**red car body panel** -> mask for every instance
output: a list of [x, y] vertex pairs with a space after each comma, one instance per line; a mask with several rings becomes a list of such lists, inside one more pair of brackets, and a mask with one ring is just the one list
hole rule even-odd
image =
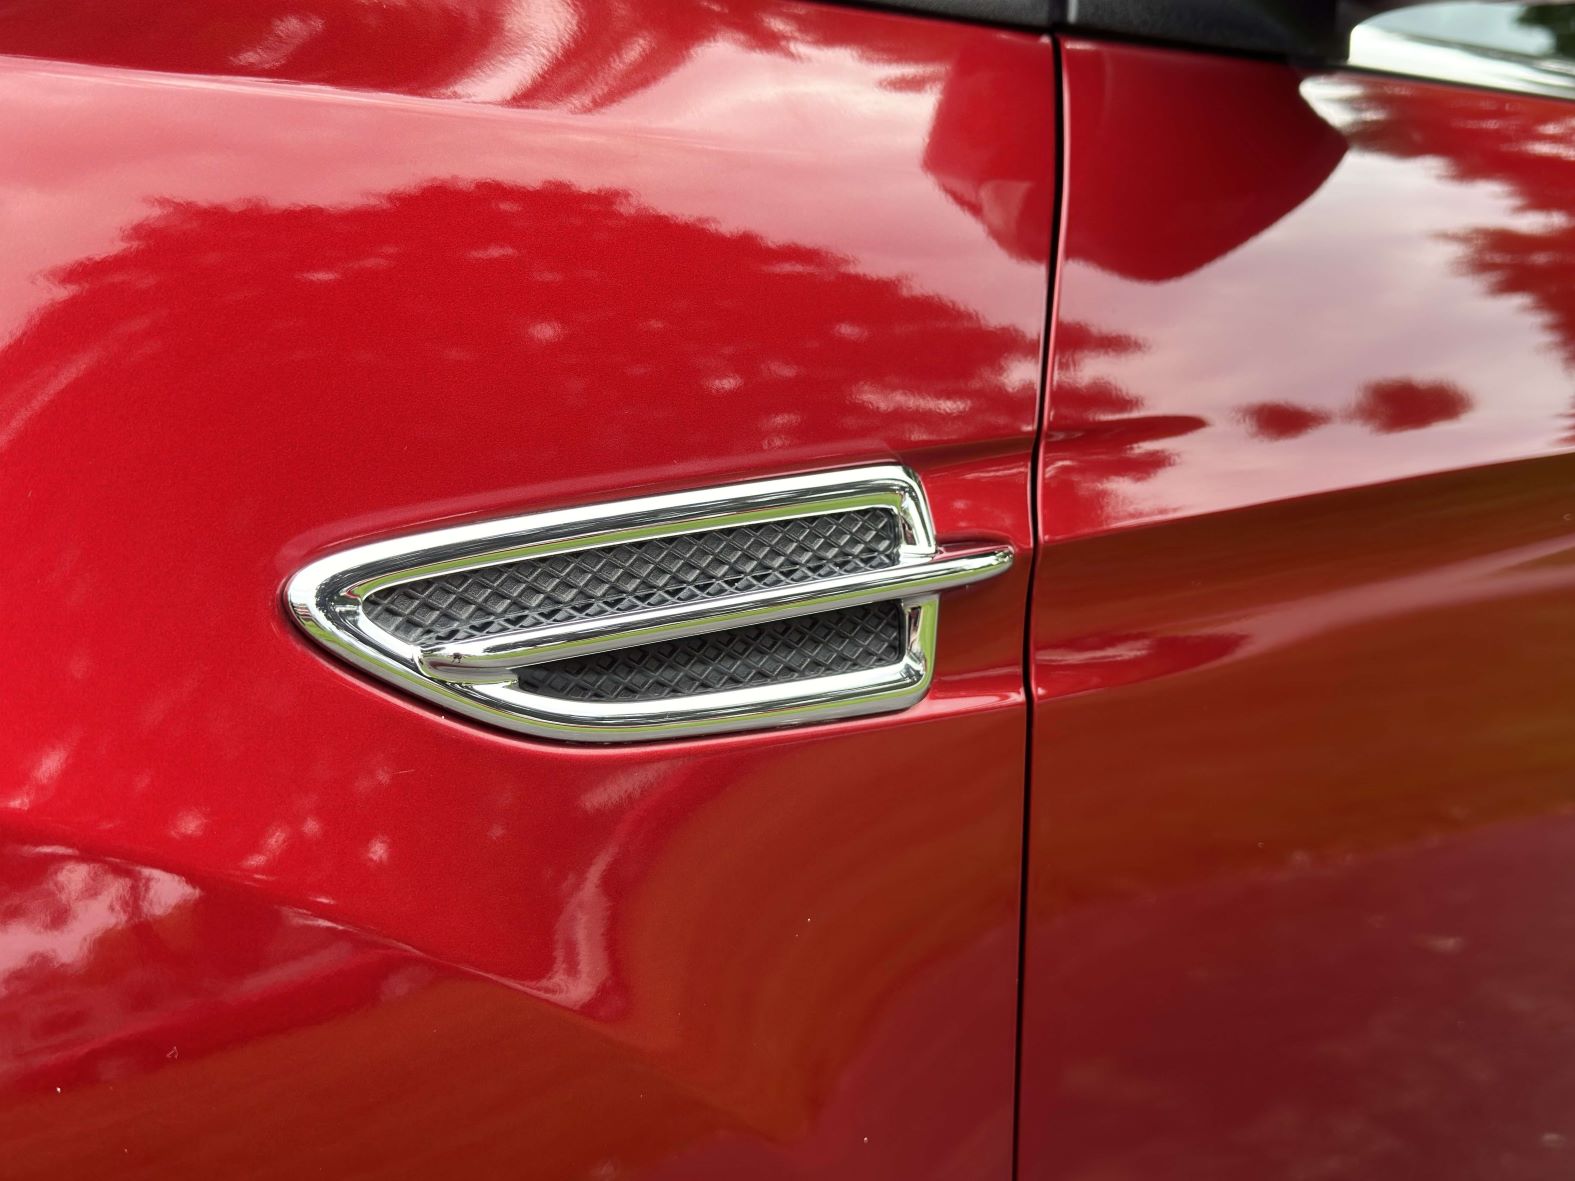
[[1575, 366], [1575, 117], [1566, 103], [1345, 73], [1305, 77], [1283, 65], [1073, 41], [1064, 47], [1065, 193], [1033, 626], [1035, 712], [1023, 1049], [1022, 1176], [1038, 1178], [1554, 1178], [1568, 1174], [1575, 1029], [1568, 1019], [1575, 921], [1563, 900], [1575, 886], [1575, 664], [1575, 500], [1570, 369]]
[[[253, 6], [248, 15], [58, 3], [8, 8], [0, 35], [1, 60], [0, 497], [8, 506], [0, 619], [22, 652], [1, 664], [0, 1134], [7, 1176], [1007, 1177], [1011, 1153], [1031, 490], [1054, 169], [1054, 47], [1029, 35], [767, 0], [674, 6], [663, 1], [587, 18], [555, 4]], [[941, 536], [1007, 540], [1022, 557], [1009, 576], [947, 596], [931, 695], [902, 717], [621, 749], [573, 748], [499, 734], [390, 693], [321, 656], [285, 620], [280, 585], [327, 549], [439, 523], [891, 458], [924, 476]]]
[[[1020, 33], [784, 0], [411, 0], [197, 5], [50, 0], [0, 11], [0, 501], [0, 620], [16, 651], [0, 665], [0, 1174], [10, 1177], [1002, 1178], [1069, 1180], [1562, 1177], [1575, 1138], [1574, 923], [1557, 901], [1575, 885], [1573, 640], [1575, 115], [1548, 100], [1132, 45], [1062, 40]], [[604, 749], [510, 737], [402, 697], [326, 659], [287, 624], [279, 588], [304, 563], [343, 546], [444, 523], [889, 459], [921, 473], [943, 537], [1009, 541], [1013, 572], [946, 597], [934, 689], [908, 713], [795, 730]], [[1046, 398], [1039, 396], [1053, 235], [1059, 234]], [[1065, 200], [1056, 225], [1057, 85]]]

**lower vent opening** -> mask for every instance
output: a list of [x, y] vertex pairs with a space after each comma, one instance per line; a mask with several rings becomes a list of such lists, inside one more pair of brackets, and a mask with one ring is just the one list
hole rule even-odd
[[903, 660], [905, 645], [905, 611], [899, 602], [883, 602], [529, 666], [518, 671], [518, 687], [530, 693], [582, 701], [613, 702], [656, 700], [768, 685], [893, 666]]

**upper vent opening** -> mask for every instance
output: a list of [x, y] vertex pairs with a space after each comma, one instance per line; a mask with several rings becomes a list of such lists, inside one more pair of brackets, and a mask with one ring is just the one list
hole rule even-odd
[[487, 566], [404, 583], [367, 596], [366, 615], [375, 625], [412, 644], [444, 644], [548, 624], [576, 621], [880, 569], [897, 563], [900, 535], [897, 515], [888, 509], [864, 509], [681, 534]]

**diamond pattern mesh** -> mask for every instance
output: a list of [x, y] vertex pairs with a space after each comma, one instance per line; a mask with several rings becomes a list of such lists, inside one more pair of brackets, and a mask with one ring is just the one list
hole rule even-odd
[[899, 538], [896, 516], [883, 509], [863, 509], [685, 534], [475, 569], [402, 584], [368, 597], [364, 610], [372, 622], [405, 641], [425, 646], [449, 643], [551, 623], [566, 622], [886, 567], [896, 563]]
[[603, 702], [659, 699], [767, 684], [775, 684], [894, 665], [903, 658], [905, 626], [901, 605], [885, 602], [526, 667], [518, 671], [519, 686], [526, 691], [574, 700]]

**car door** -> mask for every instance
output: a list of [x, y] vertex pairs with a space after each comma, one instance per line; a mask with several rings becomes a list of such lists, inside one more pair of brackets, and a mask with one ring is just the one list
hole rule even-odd
[[1449, 5], [1396, 14], [1355, 33], [1351, 68], [1070, 36], [1064, 41], [1065, 201], [1040, 499], [1040, 555], [1033, 620], [1033, 766], [1023, 1042], [1021, 1176], [1041, 1178], [1558, 1178], [1570, 1173], [1572, 840], [1572, 520], [1572, 113], [1566, 66], [1572, 7]]
[[[6, 1177], [1008, 1177], [1012, 1160], [1018, 911], [1027, 717], [1022, 668], [1054, 165], [1054, 50], [1042, 33], [777, 0], [137, 3], [54, 0], [0, 6], [0, 499], [7, 505], [0, 613], [14, 650], [0, 665], [0, 1133]], [[924, 678], [915, 694], [743, 729], [547, 734], [541, 715], [482, 708], [484, 694], [342, 635], [327, 576], [389, 552], [462, 565], [576, 519], [583, 542], [610, 519], [693, 523], [695, 503], [746, 514], [874, 469], [884, 497], [909, 480], [942, 555], [995, 553], [995, 577], [928, 596]]]

